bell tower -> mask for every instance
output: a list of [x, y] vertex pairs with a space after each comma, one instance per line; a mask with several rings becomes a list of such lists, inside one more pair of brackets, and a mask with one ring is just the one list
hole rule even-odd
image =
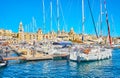
[[23, 27], [22, 22], [20, 22], [19, 29], [19, 33], [23, 33], [24, 31]]
[[24, 31], [22, 22], [20, 22], [19, 27], [18, 31], [19, 29], [18, 36], [18, 37], [20, 41], [24, 41]]

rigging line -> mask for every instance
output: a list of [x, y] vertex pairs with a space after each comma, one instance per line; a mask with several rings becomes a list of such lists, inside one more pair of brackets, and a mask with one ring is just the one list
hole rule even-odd
[[115, 27], [114, 23], [113, 16], [111, 15], [112, 27], [113, 27], [112, 30], [113, 35], [115, 35]]
[[95, 1], [93, 0], [91, 8], [93, 9], [97, 7], [94, 7]]
[[102, 33], [100, 22], [101, 17], [100, 19], [100, 15], [99, 13], [98, 22], [98, 33], [100, 38], [101, 31]]
[[34, 25], [34, 17], [32, 17], [32, 27], [33, 27], [32, 31], [34, 34], [34, 28], [35, 30]]
[[[53, 31], [54, 29], [57, 25], [56, 15], [54, 10], [51, 11], [53, 11], [52, 14], [53, 18], [52, 16], [53, 20], [51, 20], [55, 22], [51, 25], [55, 25], [55, 27], [53, 27]], [[53, 9], [54, 9], [54, 8], [53, 7]], [[56, 29], [55, 28], [55, 30], [56, 30]]]
[[25, 25], [25, 32], [27, 32], [27, 25]]
[[[56, 13], [54, 9], [53, 11], [54, 7], [55, 6], [52, 6], [53, 10], [52, 8], [52, 21], [54, 21], [54, 23], [52, 23], [52, 27], [54, 25], [56, 26], [52, 28], [53, 32], [55, 28], [56, 31], [55, 27], [57, 26], [56, 14], [54, 13]], [[53, 3], [52, 2], [52, 4], [53, 4]]]
[[90, 12], [92, 19], [95, 31], [97, 37], [98, 39], [98, 35], [95, 23], [94, 18], [92, 12], [90, 5], [90, 4], [89, 0], [88, 0], [88, 4], [90, 11]]
[[100, 38], [100, 14], [99, 14], [96, 27], [97, 27], [98, 35]]
[[32, 23], [30, 21], [30, 32], [32, 32], [31, 26], [32, 28]]
[[68, 0], [68, 7], [66, 4], [66, 8], [68, 8], [67, 11], [66, 19], [67, 18], [71, 17], [70, 16], [71, 10], [73, 3], [72, 1], [74, 0]]
[[[80, 26], [82, 26], [82, 22], [83, 21], [78, 21], [77, 25], [79, 28], [78, 29], [78, 33], [82, 33]], [[78, 5], [82, 5], [80, 4], [79, 3], [80, 3], [79, 0], [78, 0]], [[83, 18], [85, 19], [85, 17]], [[81, 20], [81, 18], [79, 19]], [[84, 21], [85, 21], [86, 20], [84, 20]]]
[[[65, 18], [63, 12], [62, 7], [60, 2], [60, 8], [63, 19], [64, 24], [63, 27], [65, 25], [66, 26]], [[64, 30], [64, 27], [63, 28]]]
[[102, 7], [102, 0], [100, 0], [100, 37], [102, 37], [102, 28], [103, 30], [102, 23], [102, 14], [103, 16]]
[[27, 24], [27, 32], [29, 32], [29, 24]]
[[35, 31], [37, 31], [37, 24], [35, 19]]
[[79, 34], [83, 32], [81, 32], [81, 27], [79, 27], [83, 25], [81, 23], [83, 22], [78, 22], [77, 24], [78, 28], [78, 32]]

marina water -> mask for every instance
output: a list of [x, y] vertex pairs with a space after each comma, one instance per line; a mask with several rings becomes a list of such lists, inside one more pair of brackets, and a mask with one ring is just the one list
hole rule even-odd
[[[116, 49], [114, 50], [113, 51], [113, 55], [111, 59], [101, 60], [102, 61], [85, 62], [79, 62], [81, 63], [74, 62], [67, 60], [54, 60], [38, 61], [24, 62], [18, 61], [20, 60], [14, 61], [9, 61], [8, 65], [6, 67], [0, 68], [0, 78], [5, 77], [10, 78], [8, 77], [13, 78], [11, 77], [18, 78], [34, 78], [32, 77], [37, 78], [79, 78], [83, 77], [86, 78], [90, 77], [88, 78], [99, 77], [97, 78], [101, 77], [103, 78], [114, 77], [118, 77], [116, 78], [120, 77], [120, 49]], [[14, 55], [15, 57], [15, 54], [11, 54]]]

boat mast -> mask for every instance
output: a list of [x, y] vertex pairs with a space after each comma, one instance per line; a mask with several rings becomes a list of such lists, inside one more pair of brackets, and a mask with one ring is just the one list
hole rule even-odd
[[32, 21], [33, 31], [34, 34], [34, 28], [35, 30], [34, 25], [34, 17], [32, 17]]
[[50, 22], [51, 31], [52, 33], [52, 0], [50, 2], [50, 7], [51, 17], [50, 15], [51, 24]]
[[42, 0], [43, 8], [43, 22], [44, 32], [45, 34], [45, 11], [44, 0]]
[[110, 45], [112, 48], [112, 42], [110, 32], [110, 27], [108, 19], [108, 15], [106, 5], [106, 0], [104, 0], [104, 5], [106, 17], [106, 21], [108, 28], [108, 33]]
[[[36, 27], [36, 21], [34, 17], [32, 17], [32, 23], [33, 29], [33, 33], [35, 33]], [[35, 39], [36, 41], [36, 36], [32, 39]]]
[[60, 30], [59, 19], [59, 0], [57, 0], [57, 20], [58, 32], [58, 34]]
[[82, 41], [84, 41], [84, 0], [82, 0]]
[[100, 0], [100, 37], [102, 37], [102, 13], [103, 15], [102, 10], [102, 0]]

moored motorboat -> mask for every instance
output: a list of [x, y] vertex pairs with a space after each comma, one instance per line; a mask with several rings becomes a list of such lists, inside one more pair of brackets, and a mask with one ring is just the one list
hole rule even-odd
[[8, 66], [7, 65], [8, 61], [4, 61], [1, 55], [0, 57], [0, 67]]

